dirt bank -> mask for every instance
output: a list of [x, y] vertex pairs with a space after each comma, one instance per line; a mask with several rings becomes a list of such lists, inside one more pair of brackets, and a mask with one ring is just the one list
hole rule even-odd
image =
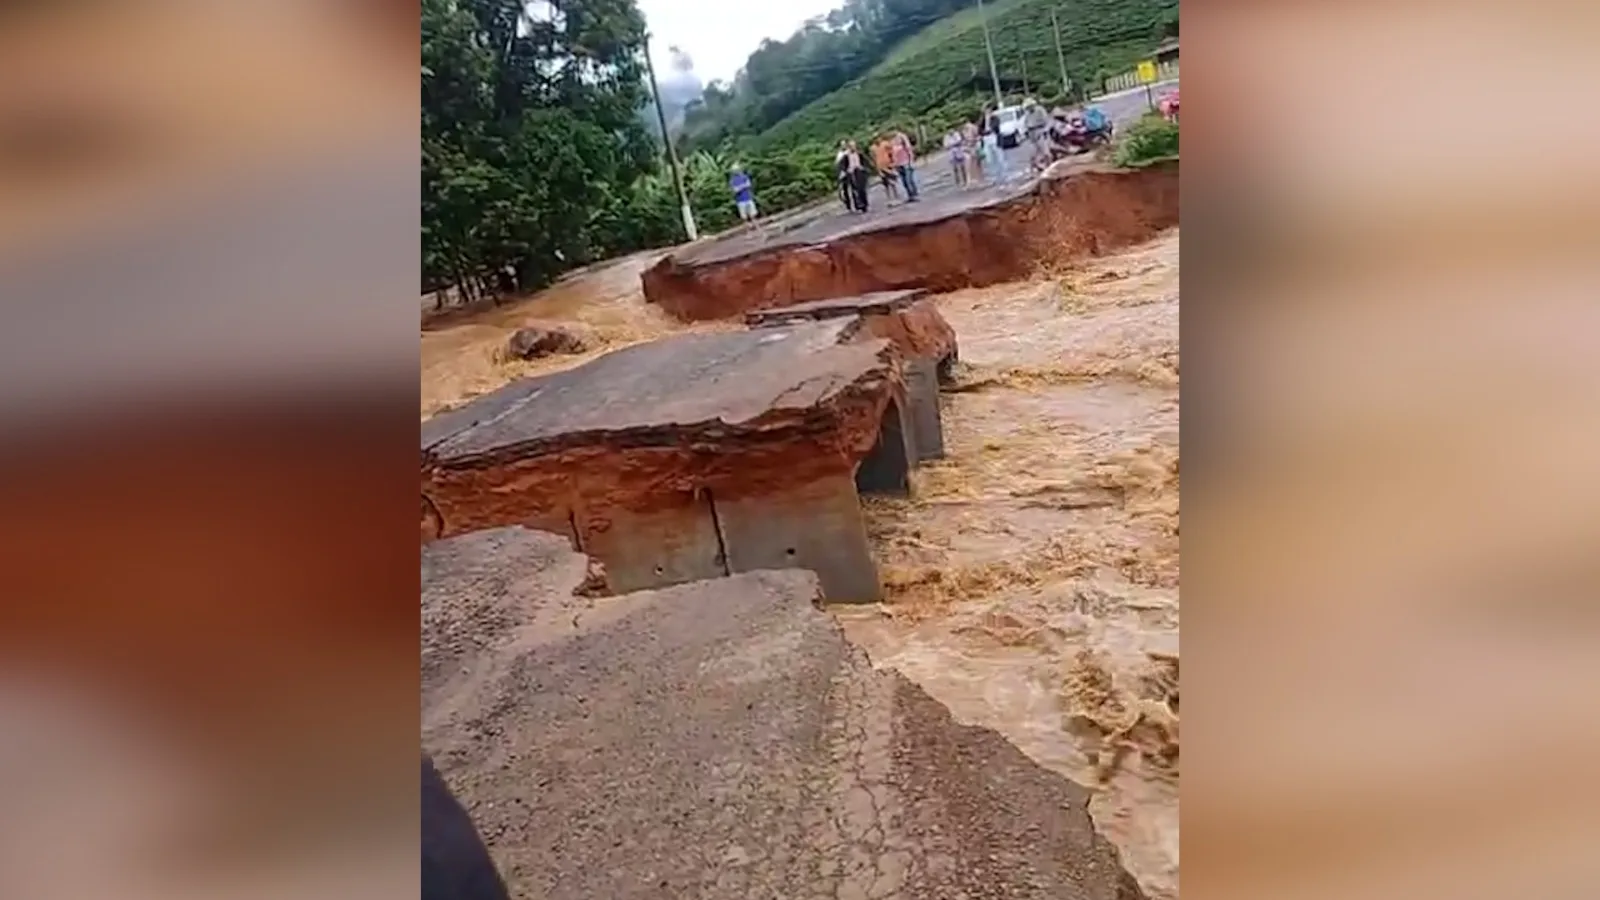
[[1136, 170], [1091, 169], [1041, 181], [1032, 189], [996, 200], [988, 197], [967, 207], [953, 206], [949, 216], [868, 230], [858, 227], [833, 239], [800, 246], [783, 245], [734, 258], [701, 263], [671, 254], [643, 272], [645, 299], [685, 322], [720, 319], [778, 305], [893, 289], [923, 287], [938, 291], [985, 286], [1027, 277], [1041, 261], [1099, 254], [1147, 239], [1179, 222], [1178, 162], [1174, 161]]

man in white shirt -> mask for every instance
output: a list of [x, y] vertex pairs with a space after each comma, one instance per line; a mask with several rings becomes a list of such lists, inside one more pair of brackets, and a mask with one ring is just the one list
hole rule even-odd
[[968, 185], [968, 173], [966, 157], [966, 150], [961, 132], [957, 129], [953, 129], [946, 134], [943, 142], [943, 146], [949, 154], [949, 159], [955, 183], [959, 189]]

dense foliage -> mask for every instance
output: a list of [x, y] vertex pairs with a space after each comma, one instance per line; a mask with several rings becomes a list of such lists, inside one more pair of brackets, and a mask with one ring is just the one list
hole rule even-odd
[[423, 290], [450, 283], [470, 287], [510, 268], [524, 287], [544, 283], [570, 265], [626, 247], [607, 227], [630, 201], [633, 183], [652, 166], [653, 144], [636, 116], [646, 97], [639, 54], [645, 25], [632, 0], [559, 0], [547, 5], [545, 18], [531, 17], [521, 0], [422, 0], [421, 96]]
[[702, 108], [690, 110], [688, 126], [700, 143], [716, 143], [725, 138], [757, 133], [868, 71], [897, 44], [930, 25], [972, 4], [976, 0], [847, 0], [825, 16], [816, 16], [785, 41], [765, 40], [752, 55], [731, 87], [712, 85], [716, 90], [708, 90]]
[[[892, 124], [921, 123], [936, 131], [972, 114], [993, 96], [980, 16], [970, 0], [853, 0], [822, 21], [814, 21], [787, 42], [763, 44], [730, 91], [708, 91], [703, 105], [689, 109], [689, 138], [698, 146], [735, 146], [749, 152], [870, 134]], [[1008, 94], [1047, 97], [1098, 87], [1105, 78], [1129, 70], [1166, 36], [1177, 32], [1178, 0], [1000, 0], [985, 5], [1002, 89]], [[1052, 25], [1052, 9], [1060, 26], [1069, 85], [1063, 85]], [[819, 68], [816, 59], [840, 58], [841, 64]], [[934, 13], [953, 6], [965, 8], [948, 18]]]
[[1116, 163], [1125, 166], [1137, 166], [1157, 160], [1174, 157], [1179, 154], [1179, 126], [1177, 122], [1170, 121], [1158, 114], [1149, 114], [1129, 128], [1118, 141], [1115, 153]]
[[[798, 206], [832, 191], [834, 183], [832, 149], [814, 145], [752, 157], [735, 157], [703, 150], [683, 159], [681, 165], [686, 191], [689, 196], [697, 224], [702, 233], [712, 233], [732, 227], [738, 221], [728, 184], [731, 166], [736, 162], [742, 164], [757, 187], [758, 202], [764, 213]], [[618, 252], [674, 243], [683, 239], [678, 201], [670, 173], [663, 167], [640, 178], [634, 185], [629, 206], [617, 210], [618, 220], [607, 220], [602, 224], [625, 240], [619, 241]]]

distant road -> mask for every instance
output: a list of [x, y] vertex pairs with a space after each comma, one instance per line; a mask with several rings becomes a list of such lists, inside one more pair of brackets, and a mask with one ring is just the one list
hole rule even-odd
[[[1089, 105], [1098, 106], [1115, 124], [1119, 131], [1136, 121], [1150, 109], [1144, 86], [1094, 98]], [[794, 231], [818, 220], [845, 216], [837, 199], [828, 198], [777, 214], [765, 220], [766, 227], [781, 232]], [[935, 197], [955, 192], [954, 178], [946, 151], [934, 149], [917, 161], [918, 181], [925, 196]], [[1012, 182], [1034, 177], [1029, 165], [1032, 149], [1025, 143], [1006, 151], [1006, 182]], [[869, 187], [871, 209], [876, 213], [886, 208], [885, 196], [875, 178]], [[1151, 96], [1158, 102], [1162, 95], [1178, 86], [1178, 78], [1150, 85]], [[742, 234], [745, 229], [735, 226], [724, 234]], [[938, 135], [929, 135], [928, 143], [937, 148]], [[761, 188], [757, 185], [758, 202]]]
[[[1088, 104], [1100, 108], [1114, 123], [1119, 131], [1136, 121], [1150, 110], [1144, 86], [1095, 98]], [[940, 193], [954, 189], [953, 180], [945, 151], [938, 150], [919, 161], [920, 178], [925, 193]], [[1025, 142], [1004, 152], [1007, 164], [1006, 181], [1012, 181], [1033, 176], [1028, 164], [1032, 151]], [[1178, 87], [1178, 78], [1150, 85], [1151, 94], [1157, 102], [1164, 93]], [[874, 194], [874, 204], [881, 202], [881, 194]]]
[[[1145, 86], [1106, 95], [1093, 99], [1089, 104], [1098, 107], [1119, 126], [1136, 120], [1150, 110]], [[1155, 100], [1159, 101], [1162, 95], [1178, 87], [1179, 83], [1178, 78], [1149, 85], [1149, 89]]]

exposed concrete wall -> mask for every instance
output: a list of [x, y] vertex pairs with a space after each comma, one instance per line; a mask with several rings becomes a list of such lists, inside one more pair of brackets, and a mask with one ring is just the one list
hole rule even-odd
[[[569, 537], [574, 547], [603, 564], [606, 587], [613, 593], [631, 593], [757, 569], [800, 568], [817, 572], [831, 599], [872, 601], [882, 593], [866, 539], [855, 478], [863, 458], [871, 455], [864, 476], [868, 489], [907, 494], [915, 441], [900, 359], [889, 341], [873, 338], [858, 345], [873, 353], [873, 369], [861, 384], [830, 400], [826, 415], [806, 414], [784, 407], [782, 426], [733, 437], [714, 435], [722, 444], [693, 439], [636, 446], [625, 440], [519, 456], [473, 458], [452, 465], [424, 457], [422, 527], [424, 541], [515, 524]], [[827, 350], [856, 346], [830, 342]]]
[[711, 498], [727, 549], [728, 567], [733, 574], [766, 569], [806, 569], [816, 573], [829, 602], [876, 602], [883, 598], [877, 568], [870, 551], [856, 487], [849, 477], [840, 475], [806, 484], [782, 493], [735, 499]]
[[905, 496], [910, 494], [910, 471], [919, 457], [916, 441], [915, 427], [907, 408], [909, 404], [891, 401], [884, 412], [877, 442], [868, 455], [863, 458], [856, 471], [855, 483], [859, 493], [875, 493]]
[[945, 452], [942, 431], [942, 419], [939, 401], [938, 361], [930, 358], [908, 360], [904, 370], [909, 404], [909, 418], [917, 462], [944, 458]]
[[608, 512], [603, 520], [596, 517], [578, 520], [579, 549], [603, 562], [608, 589], [617, 593], [655, 588], [724, 576], [729, 573], [708, 494], [683, 492], [680, 503], [647, 513], [619, 510]]
[[[617, 510], [575, 521], [576, 548], [603, 562], [607, 588], [614, 593], [629, 593], [755, 570], [797, 568], [815, 572], [831, 602], [875, 602], [882, 598], [877, 569], [869, 548], [855, 481], [840, 473], [780, 491], [735, 498], [718, 497], [706, 491], [683, 495], [682, 503], [647, 513]], [[904, 417], [895, 404], [889, 414], [890, 454], [901, 455], [900, 481], [905, 482], [907, 447], [899, 438]]]

